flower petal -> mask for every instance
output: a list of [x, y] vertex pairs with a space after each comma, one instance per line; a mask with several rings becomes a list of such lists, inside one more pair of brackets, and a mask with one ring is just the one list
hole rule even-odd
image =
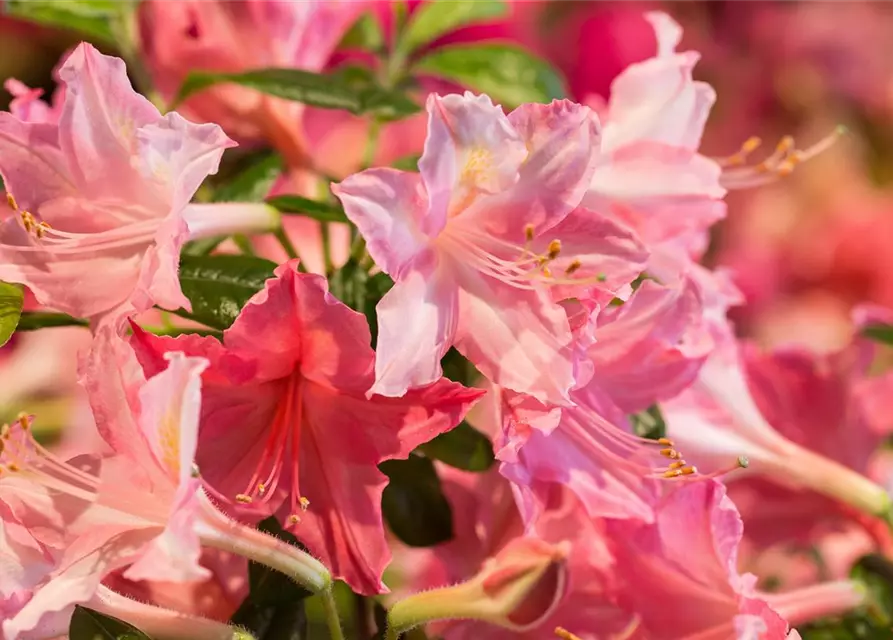
[[402, 396], [408, 389], [433, 383], [442, 376], [441, 359], [453, 343], [458, 319], [458, 289], [444, 265], [434, 263], [438, 258], [430, 252], [420, 256], [405, 274], [382, 299], [377, 306], [379, 332], [375, 360], [376, 380], [369, 392], [389, 396]]
[[74, 195], [76, 188], [70, 178], [64, 157], [59, 148], [58, 129], [55, 125], [25, 123], [4, 112], [0, 112], [0, 174], [3, 178], [6, 191], [14, 196], [20, 208], [36, 213], [43, 202], [60, 197]]

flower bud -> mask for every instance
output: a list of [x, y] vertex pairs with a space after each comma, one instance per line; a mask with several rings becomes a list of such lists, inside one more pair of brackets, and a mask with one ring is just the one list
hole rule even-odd
[[516, 631], [524, 631], [535, 627], [549, 616], [564, 596], [567, 583], [566, 559], [569, 552], [569, 543], [550, 544], [536, 538], [515, 538], [497, 554], [486, 561], [479, 573], [464, 583], [416, 594], [396, 603], [388, 613], [392, 637], [417, 625], [437, 620], [466, 619], [480, 620]]

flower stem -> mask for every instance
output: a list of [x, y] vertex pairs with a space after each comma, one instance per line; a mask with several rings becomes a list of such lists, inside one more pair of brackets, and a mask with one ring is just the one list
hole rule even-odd
[[285, 232], [284, 228], [280, 227], [274, 233], [274, 235], [277, 239], [287, 255], [289, 259], [299, 259], [298, 252]]
[[342, 631], [337, 607], [331, 587], [321, 593], [325, 616], [332, 640], [345, 640]]
[[215, 620], [189, 615], [136, 601], [121, 595], [101, 585], [91, 600], [87, 603], [89, 607], [99, 612], [122, 620], [136, 627], [150, 636], [159, 640], [253, 640], [253, 636], [248, 632]]
[[282, 572], [313, 593], [323, 593], [330, 590], [332, 579], [328, 569], [314, 558], [297, 547], [290, 545], [275, 537], [232, 520], [218, 510], [202, 492], [202, 517], [196, 524], [196, 529], [203, 545], [239, 555]]

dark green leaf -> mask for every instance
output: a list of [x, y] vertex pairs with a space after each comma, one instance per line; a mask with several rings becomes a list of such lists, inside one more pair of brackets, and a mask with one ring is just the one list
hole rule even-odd
[[19, 331], [29, 331], [53, 327], [76, 326], [89, 327], [89, 321], [85, 319], [75, 318], [66, 314], [47, 312], [26, 312], [21, 314], [17, 329]]
[[251, 163], [248, 167], [217, 190], [213, 197], [213, 202], [261, 202], [269, 192], [275, 181], [282, 173], [283, 165], [281, 157], [276, 154], [269, 154]]
[[393, 286], [393, 282], [388, 275], [380, 272], [372, 276], [354, 260], [352, 258], [329, 278], [330, 292], [351, 308], [365, 315], [369, 324], [372, 341], [373, 345], [377, 339], [377, 324], [376, 305], [388, 290]]
[[647, 409], [636, 414], [629, 416], [635, 434], [644, 438], [655, 440], [666, 436], [666, 427], [664, 419], [658, 406], [653, 405]]
[[0, 281], [0, 346], [5, 345], [13, 335], [19, 323], [23, 308], [24, 296], [23, 288], [17, 284], [13, 284]]
[[192, 313], [181, 310], [171, 310], [181, 316], [195, 320], [215, 329], [225, 330], [231, 325], [247, 301], [264, 287], [265, 280], [273, 277], [273, 272], [277, 265], [271, 261], [256, 257], [236, 255], [222, 255], [204, 256], [182, 255], [180, 265], [180, 282], [183, 293], [191, 301]]
[[300, 214], [324, 222], [349, 222], [340, 206], [333, 204], [313, 200], [296, 195], [282, 195], [269, 198], [266, 202], [284, 214]]
[[5, 4], [5, 12], [10, 15], [47, 26], [78, 31], [93, 41], [100, 41], [107, 44], [114, 44], [115, 38], [113, 23], [130, 2], [126, 0], [68, 0], [64, 2], [57, 0], [8, 0]]
[[480, 472], [488, 470], [495, 460], [491, 440], [464, 421], [455, 428], [438, 436], [420, 447], [427, 457], [438, 460], [453, 467], [467, 471]]
[[472, 385], [478, 376], [478, 372], [472, 363], [463, 356], [454, 348], [450, 348], [442, 360], [443, 375], [449, 379], [467, 386]]
[[510, 108], [528, 102], [545, 103], [557, 98], [564, 97], [566, 93], [562, 79], [550, 64], [521, 48], [513, 45], [485, 43], [483, 44], [455, 45], [435, 50], [419, 60], [414, 67], [415, 72], [445, 78], [489, 95], [494, 101]]
[[176, 101], [179, 102], [191, 95], [219, 83], [235, 83], [277, 97], [321, 108], [346, 110], [357, 115], [371, 113], [383, 119], [397, 119], [416, 113], [420, 108], [402, 92], [384, 89], [376, 83], [372, 75], [352, 68], [329, 74], [321, 74], [290, 68], [270, 68], [231, 74], [203, 72], [191, 72], [181, 88]]
[[215, 236], [191, 241], [185, 244], [182, 249], [182, 253], [187, 255], [198, 256], [210, 255], [218, 246], [226, 240], [228, 236]]
[[146, 634], [126, 622], [107, 616], [85, 607], [76, 606], [70, 622], [68, 633], [70, 640], [150, 640]]
[[384, 36], [381, 30], [378, 20], [370, 13], [365, 13], [356, 21], [342, 39], [339, 48], [346, 49], [359, 49], [367, 51], [376, 52], [380, 51], [384, 45]]
[[453, 537], [453, 525], [451, 507], [442, 492], [438, 476], [431, 460], [417, 455], [412, 455], [406, 460], [392, 460], [381, 463], [379, 467], [390, 479], [382, 497], [382, 507], [385, 519], [393, 533], [406, 544], [416, 547], [425, 547], [448, 541]]
[[416, 10], [398, 42], [397, 49], [400, 55], [407, 55], [415, 50], [460, 27], [474, 23], [484, 22], [504, 16], [509, 12], [505, 1], [483, 0], [465, 2], [432, 2], [423, 4]]
[[893, 346], [893, 325], [887, 324], [879, 323], [865, 327], [862, 331], [863, 335], [871, 339], [888, 345]]

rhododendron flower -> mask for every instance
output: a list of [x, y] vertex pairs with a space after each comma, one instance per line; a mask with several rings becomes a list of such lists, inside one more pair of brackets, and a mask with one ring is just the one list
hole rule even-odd
[[[151, 0], [141, 4], [140, 16], [143, 53], [158, 88], [167, 99], [173, 99], [190, 71], [238, 72], [251, 69], [286, 68], [321, 71], [347, 30], [367, 6], [363, 1], [312, 0], [305, 2], [282, 2], [278, 0], [188, 0], [176, 2]], [[218, 123], [229, 134], [241, 141], [268, 140], [279, 146], [289, 163], [298, 166], [305, 162], [300, 121], [304, 106], [298, 102], [274, 98], [248, 88], [230, 84], [210, 88], [190, 98], [183, 104], [184, 112], [203, 121]]]
[[7, 113], [0, 113], [0, 169], [14, 214], [0, 224], [0, 279], [26, 284], [43, 305], [77, 316], [96, 318], [112, 313], [134, 313], [158, 304], [168, 308], [190, 307], [180, 290], [177, 274], [180, 246], [189, 237], [223, 234], [250, 229], [269, 229], [276, 221], [265, 204], [209, 210], [199, 205], [189, 206], [190, 198], [207, 175], [216, 171], [223, 150], [233, 144], [216, 125], [192, 125], [173, 112], [163, 117], [148, 101], [131, 89], [122, 60], [102, 55], [87, 43], [77, 47], [58, 71], [66, 92], [58, 124], [24, 122]]
[[677, 393], [693, 381], [714, 344], [697, 285], [688, 280], [670, 288], [646, 280], [623, 305], [589, 313], [582, 305], [570, 312], [575, 331], [580, 386], [569, 393], [574, 406], [557, 408], [543, 405], [534, 399], [503, 390], [497, 408], [497, 457], [502, 463], [502, 472], [516, 484], [529, 519], [541, 509], [542, 495], [549, 495], [551, 483], [560, 483], [574, 491], [592, 516], [650, 518], [656, 477], [684, 475], [691, 470], [681, 460], [661, 458], [660, 449], [667, 447], [633, 435], [627, 417]]
[[61, 116], [64, 96], [64, 87], [60, 87], [53, 93], [51, 105], [40, 99], [44, 92], [43, 89], [32, 89], [15, 79], [9, 77], [2, 86], [13, 96], [9, 106], [9, 111], [17, 118], [25, 122], [56, 124]]
[[[784, 406], [794, 400], [789, 394], [783, 395], [773, 386], [765, 386], [757, 379], [751, 384], [765, 411], [757, 403], [749, 387], [738, 344], [731, 340], [715, 352], [704, 366], [696, 382], [679, 396], [661, 405], [669, 434], [689, 460], [703, 468], [727, 464], [730, 458], [745, 455], [749, 462], [748, 473], [757, 474], [790, 487], [813, 490], [873, 515], [886, 515], [890, 509], [890, 500], [885, 490], [857, 472], [804, 446], [812, 439], [822, 437], [817, 415], [811, 409], [819, 400], [811, 393], [804, 397], [806, 404], [801, 407], [802, 414], [793, 419]], [[857, 461], [865, 457], [864, 441], [858, 437], [851, 443]], [[880, 420], [864, 413], [851, 415], [847, 420]], [[838, 443], [833, 445], [835, 457], [847, 455]], [[834, 417], [826, 410], [821, 420]], [[882, 383], [867, 380], [867, 387]], [[808, 380], [800, 380], [797, 384], [808, 384]], [[870, 403], [859, 410], [870, 409]]]
[[[131, 565], [126, 574], [134, 578], [194, 579], [207, 573], [197, 565], [199, 540], [193, 529], [198, 503], [199, 480], [193, 476], [192, 462], [198, 426], [200, 373], [208, 363], [172, 353], [169, 367], [138, 390], [141, 414], [115, 426], [128, 434], [132, 445], [118, 457], [102, 459], [82, 456], [67, 463], [54, 457], [34, 441], [29, 431], [30, 419], [25, 417], [11, 426], [4, 426], [0, 500], [37, 541], [62, 553], [54, 563], [60, 572], [36, 590], [3, 628], [23, 632], [38, 627], [46, 616], [91, 598], [105, 574], [119, 567]], [[104, 386], [92, 399], [99, 404], [108, 401]], [[115, 387], [113, 371], [106, 373], [111, 387]], [[19, 588], [32, 589], [36, 584], [22, 583]]]
[[788, 635], [788, 623], [799, 624], [820, 617], [845, 612], [864, 603], [865, 594], [849, 581], [834, 582], [803, 590], [769, 596], [755, 591], [756, 577], [749, 574], [739, 575], [736, 569], [737, 550], [742, 536], [742, 522], [722, 484], [714, 479], [688, 483], [671, 492], [655, 505], [656, 518], [652, 524], [626, 519], [607, 521], [606, 532], [616, 562], [618, 602], [629, 611], [635, 612], [642, 637], [657, 640], [748, 638], [767, 640], [782, 640]]
[[431, 96], [428, 101], [429, 129], [419, 174], [375, 168], [350, 177], [332, 188], [366, 240], [368, 251], [381, 269], [394, 277], [395, 284], [378, 305], [379, 334], [375, 384], [371, 392], [397, 397], [410, 388], [431, 383], [441, 375], [440, 359], [452, 344], [495, 383], [555, 403], [565, 403], [574, 379], [569, 345], [572, 337], [566, 314], [556, 301], [587, 290], [616, 293], [638, 275], [645, 257], [637, 240], [593, 211], [576, 208], [592, 174], [597, 133], [589, 109], [559, 100], [549, 105], [524, 104], [507, 116], [486, 97], [466, 95]]
[[674, 278], [680, 265], [700, 256], [706, 248], [708, 228], [725, 214], [724, 189], [720, 184], [721, 166], [697, 152], [707, 117], [716, 97], [710, 85], [692, 80], [692, 70], [700, 56], [692, 51], [678, 53], [675, 49], [681, 38], [681, 28], [666, 14], [653, 12], [646, 14], [654, 29], [658, 44], [657, 56], [631, 65], [614, 80], [604, 118], [599, 159], [582, 205], [592, 209], [611, 213], [615, 220], [633, 229], [653, 252], [649, 270], [663, 279]]
[[[750, 344], [743, 345], [740, 351], [741, 364], [751, 396], [762, 417], [780, 434], [798, 446], [841, 464], [857, 473], [869, 475], [874, 454], [893, 429], [893, 372], [875, 375], [868, 373], [878, 352], [876, 345], [858, 337], [850, 346], [838, 352], [820, 355], [796, 348], [782, 348], [765, 352]], [[813, 492], [779, 485], [767, 479], [750, 478], [731, 484], [730, 494], [744, 515], [748, 537], [764, 544], [782, 540], [814, 541], [815, 536], [840, 527], [853, 516], [831, 500]]]
[[416, 446], [455, 426], [482, 392], [444, 380], [396, 399], [365, 395], [373, 381], [374, 353], [369, 345], [370, 335], [366, 319], [330, 295], [323, 277], [297, 273], [295, 261], [279, 267], [264, 289], [248, 302], [231, 328], [225, 332], [223, 346], [215, 338], [186, 336], [175, 339], [155, 337], [135, 329], [135, 346], [149, 375], [162, 367], [164, 351], [181, 351], [207, 357], [212, 364], [204, 378], [202, 428], [197, 460], [203, 476], [219, 495], [254, 512], [278, 513], [301, 540], [336, 574], [361, 593], [375, 593], [385, 589], [380, 576], [390, 557], [383, 530], [380, 501], [387, 479], [376, 467], [383, 460], [407, 457]]

